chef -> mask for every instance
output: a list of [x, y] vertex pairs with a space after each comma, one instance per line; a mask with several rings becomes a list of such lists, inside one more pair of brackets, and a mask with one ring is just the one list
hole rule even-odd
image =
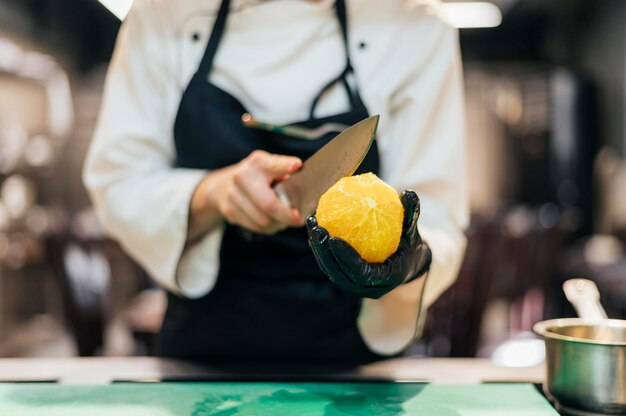
[[[136, 0], [121, 30], [107, 77], [100, 116], [84, 169], [84, 181], [107, 232], [168, 292], [168, 304], [158, 347], [160, 355], [208, 361], [323, 362], [362, 363], [401, 353], [418, 334], [427, 308], [452, 284], [460, 266], [465, 244], [463, 230], [469, 218], [465, 178], [462, 82], [457, 33], [442, 16], [437, 2], [410, 0], [194, 0], [182, 1]], [[374, 172], [400, 192], [405, 209], [404, 233], [399, 250], [386, 264], [369, 264], [357, 257], [347, 244], [330, 238], [311, 216], [305, 228], [305, 217], [280, 201], [270, 186], [300, 169], [303, 161], [338, 133], [330, 131], [317, 137], [293, 137], [244, 124], [241, 116], [277, 125], [294, 125], [311, 132], [338, 124], [351, 125], [373, 114], [381, 114], [377, 139], [359, 170]]]

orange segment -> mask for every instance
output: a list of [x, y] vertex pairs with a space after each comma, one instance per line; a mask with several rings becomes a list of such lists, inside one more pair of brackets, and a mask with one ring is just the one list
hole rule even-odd
[[325, 228], [331, 236], [340, 238], [346, 241], [367, 261], [373, 263], [383, 262], [397, 250], [400, 241], [404, 211], [400, 198], [394, 189], [372, 173], [367, 173], [360, 175], [342, 178], [321, 197], [317, 207], [316, 216], [319, 225]]

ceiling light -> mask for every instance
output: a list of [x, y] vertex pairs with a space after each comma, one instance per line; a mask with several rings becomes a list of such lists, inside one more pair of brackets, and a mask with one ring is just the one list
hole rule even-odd
[[124, 20], [129, 11], [132, 4], [133, 0], [98, 0], [103, 5], [120, 20]]
[[502, 20], [502, 14], [499, 8], [494, 4], [486, 2], [460, 2], [458, 3], [443, 3], [442, 6], [444, 13], [453, 25], [458, 28], [486, 28], [499, 26]]

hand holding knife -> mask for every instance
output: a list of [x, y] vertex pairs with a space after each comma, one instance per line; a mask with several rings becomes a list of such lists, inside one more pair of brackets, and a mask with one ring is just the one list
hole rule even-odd
[[[287, 227], [295, 227], [303, 225], [306, 217], [313, 213], [322, 194], [342, 177], [351, 175], [362, 162], [372, 143], [378, 122], [378, 116], [374, 116], [360, 122], [345, 130], [310, 157], [304, 163], [296, 157], [272, 154], [259, 150], [253, 152], [238, 163], [210, 172], [197, 187], [192, 196], [190, 207], [188, 231], [188, 242], [194, 241], [224, 220], [230, 224], [237, 225], [247, 234], [273, 234]], [[281, 183], [272, 185], [276, 180]]]

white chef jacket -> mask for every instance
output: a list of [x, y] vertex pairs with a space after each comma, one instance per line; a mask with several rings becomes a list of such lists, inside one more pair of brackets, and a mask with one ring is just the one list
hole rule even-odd
[[[421, 199], [420, 233], [432, 248], [433, 262], [426, 279], [419, 279], [398, 288], [378, 300], [363, 299], [357, 325], [366, 344], [374, 352], [394, 355], [415, 338], [426, 308], [455, 280], [465, 249], [464, 229], [469, 219], [465, 167], [463, 91], [457, 31], [443, 18], [437, 1], [397, 0], [347, 0], [350, 55], [353, 63], [356, 83], [370, 114], [380, 114], [378, 145], [381, 166], [380, 177], [398, 190], [412, 189]], [[121, 30], [107, 76], [99, 119], [82, 176], [105, 229], [160, 284], [179, 295], [193, 298], [203, 296], [213, 288], [219, 267], [219, 251], [224, 226], [218, 227], [192, 246], [185, 247], [190, 196], [207, 171], [176, 168], [173, 127], [181, 95], [200, 62], [221, 0], [136, 0]], [[307, 119], [311, 103], [322, 87], [345, 68], [345, 51], [332, 0], [280, 0], [268, 1], [233, 0], [231, 11], [209, 80], [238, 99], [255, 118], [278, 125]], [[316, 117], [347, 111], [349, 103], [340, 82], [321, 98]]]

